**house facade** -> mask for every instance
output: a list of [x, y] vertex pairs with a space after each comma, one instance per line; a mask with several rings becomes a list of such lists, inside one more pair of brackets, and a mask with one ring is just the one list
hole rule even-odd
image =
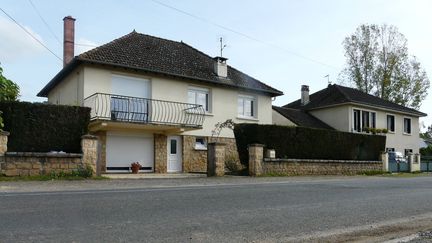
[[380, 135], [386, 136], [386, 150], [391, 151], [397, 151], [406, 154], [410, 152], [415, 153], [419, 153], [419, 117], [427, 116], [427, 114], [382, 99], [362, 92], [355, 89], [333, 84], [326, 88], [310, 95], [309, 94], [309, 86], [303, 85], [301, 91], [301, 98], [282, 107], [277, 107], [273, 108], [273, 119], [274, 123], [283, 125], [290, 121], [295, 125], [321, 128], [325, 128], [322, 124], [319, 126], [313, 126], [297, 119], [292, 113], [301, 112], [313, 119], [317, 119], [334, 129], [341, 131], [372, 134], [372, 130], [387, 131], [386, 133], [380, 131]]
[[[133, 32], [94, 49], [74, 57], [73, 48], [68, 47], [73, 41], [74, 19], [67, 16], [64, 20], [65, 30], [65, 62], [64, 68], [39, 92], [38, 96], [47, 97], [49, 103], [57, 104], [87, 106], [91, 108], [91, 121], [89, 127], [91, 133], [99, 136], [101, 143], [101, 160], [100, 168], [102, 172], [129, 172], [131, 162], [140, 162], [143, 172], [165, 173], [170, 172], [196, 172], [207, 171], [207, 144], [212, 138], [212, 133], [217, 123], [232, 119], [235, 123], [249, 122], [265, 124], [272, 124], [272, 98], [283, 94], [281, 92], [227, 65], [227, 59], [222, 57], [211, 57], [182, 42], [178, 42]], [[222, 130], [218, 140], [227, 143], [227, 159], [238, 159], [233, 132], [229, 130]]]

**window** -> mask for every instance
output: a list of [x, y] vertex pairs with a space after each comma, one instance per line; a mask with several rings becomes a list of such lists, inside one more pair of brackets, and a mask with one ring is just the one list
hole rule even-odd
[[411, 149], [405, 149], [404, 154], [404, 156], [408, 156], [409, 153], [412, 153], [413, 150]]
[[171, 139], [170, 142], [170, 154], [177, 154], [177, 140], [175, 139]]
[[386, 148], [386, 151], [389, 152], [395, 152], [395, 148]]
[[376, 113], [362, 110], [354, 109], [353, 112], [353, 125], [354, 129], [353, 130], [357, 132], [361, 132], [363, 128], [376, 128]]
[[360, 115], [360, 110], [353, 109], [355, 110], [353, 110], [354, 122], [354, 131], [361, 132], [361, 128]]
[[188, 103], [200, 105], [204, 108], [206, 112], [210, 112], [211, 111], [210, 106], [209, 90], [208, 89], [198, 88], [189, 88], [188, 93]]
[[203, 137], [196, 137], [195, 142], [195, 149], [198, 150], [207, 150], [207, 146], [206, 139]]
[[395, 117], [392, 115], [387, 115], [387, 130], [390, 132], [395, 132]]
[[409, 118], [404, 118], [404, 133], [409, 134], [411, 134], [411, 119]]
[[238, 99], [238, 115], [241, 117], [253, 118], [256, 114], [255, 110], [256, 102], [254, 97], [248, 96], [239, 96]]

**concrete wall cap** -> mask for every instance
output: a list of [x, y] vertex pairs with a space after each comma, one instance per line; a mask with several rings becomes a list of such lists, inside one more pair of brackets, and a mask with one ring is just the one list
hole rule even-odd
[[265, 145], [256, 143], [254, 144], [249, 144], [248, 147], [265, 147]]
[[98, 138], [98, 137], [93, 135], [87, 134], [85, 135], [84, 135], [80, 138], [85, 139], [92, 139], [97, 140]]
[[7, 136], [11, 135], [10, 134], [9, 132], [5, 131], [0, 131], [0, 135]]

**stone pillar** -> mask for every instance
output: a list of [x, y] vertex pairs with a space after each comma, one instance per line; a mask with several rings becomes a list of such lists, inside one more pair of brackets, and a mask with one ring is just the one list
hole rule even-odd
[[264, 145], [260, 144], [251, 144], [248, 146], [249, 158], [249, 175], [252, 176], [259, 176], [263, 174], [263, 169], [262, 167], [263, 159]]
[[382, 152], [381, 154], [381, 158], [383, 166], [383, 172], [389, 172], [389, 157], [387, 152]]
[[93, 174], [100, 175], [100, 170], [96, 168], [98, 168], [98, 138], [97, 136], [89, 135], [86, 135], [82, 136], [81, 144], [83, 156], [82, 154], [82, 161], [85, 166], [89, 166], [92, 168]]
[[7, 151], [7, 147], [8, 137], [10, 133], [5, 131], [0, 131], [0, 156], [4, 156]]
[[207, 176], [211, 177], [212, 176], [224, 176], [225, 170], [225, 143], [213, 142], [212, 143], [208, 143], [207, 150]]
[[162, 134], [154, 134], [154, 169], [155, 173], [167, 173], [167, 152], [168, 154], [167, 147], [167, 136]]
[[418, 154], [409, 153], [408, 156], [408, 160], [410, 167], [410, 172], [415, 172], [420, 171], [420, 155]]

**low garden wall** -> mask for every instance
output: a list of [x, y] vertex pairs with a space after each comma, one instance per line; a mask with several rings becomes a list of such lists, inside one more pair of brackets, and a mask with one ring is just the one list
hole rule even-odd
[[7, 176], [25, 176], [46, 175], [52, 173], [71, 173], [79, 169], [84, 169], [85, 166], [82, 160], [82, 154], [71, 154], [73, 153], [66, 154], [46, 153], [24, 152], [10, 152], [0, 157], [1, 173]]
[[34, 152], [7, 152], [8, 132], [0, 132], [0, 175], [11, 176], [32, 176], [64, 173], [66, 174], [85, 170], [92, 174], [98, 174], [96, 167], [98, 159], [97, 146], [98, 148], [98, 138], [90, 135], [84, 135], [81, 139], [81, 149], [82, 153], [58, 153], [50, 152], [46, 153]]
[[249, 175], [253, 176], [270, 175], [347, 175], [353, 175], [373, 171], [383, 171], [383, 161], [369, 161], [347, 160], [329, 160], [307, 159], [276, 159], [264, 158], [264, 145], [258, 144], [252, 144], [248, 146], [249, 156]]
[[305, 160], [295, 159], [264, 159], [262, 169], [263, 169], [262, 173], [265, 174], [299, 175], [354, 175], [363, 173], [369, 171], [381, 171], [383, 166], [381, 161], [366, 161], [332, 160], [311, 160], [303, 159]]

